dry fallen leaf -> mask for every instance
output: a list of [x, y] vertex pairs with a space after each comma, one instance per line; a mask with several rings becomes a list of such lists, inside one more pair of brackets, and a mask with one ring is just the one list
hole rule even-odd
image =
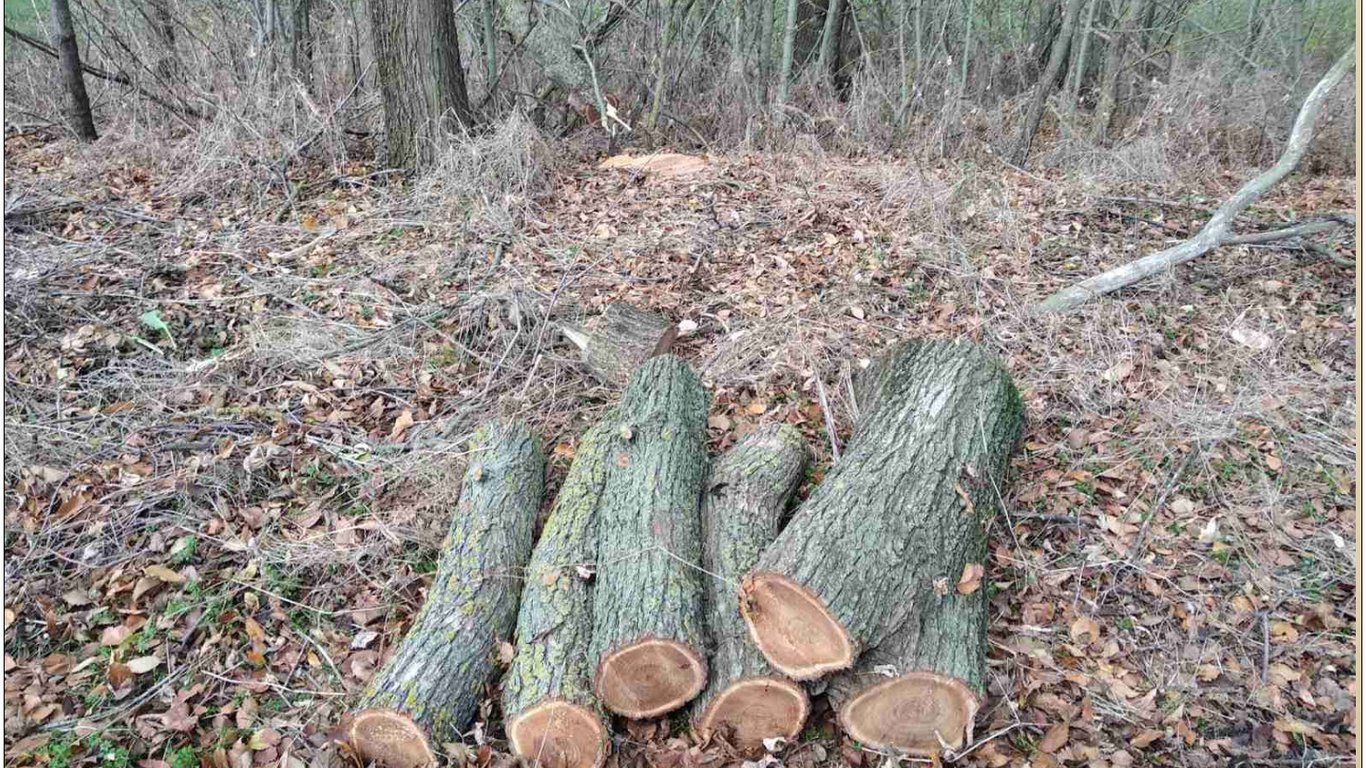
[[961, 594], [970, 594], [976, 591], [980, 588], [985, 569], [981, 563], [968, 563], [965, 566], [962, 574], [956, 586], [957, 591]]
[[1229, 332], [1230, 337], [1235, 341], [1244, 346], [1257, 351], [1263, 351], [1269, 348], [1273, 342], [1270, 336], [1258, 330], [1239, 327]]
[[180, 584], [185, 582], [186, 578], [179, 573], [165, 566], [158, 564], [153, 564], [144, 568], [144, 574], [149, 577], [158, 579], [159, 581], [170, 584]]
[[390, 442], [396, 442], [402, 439], [404, 434], [414, 423], [414, 419], [411, 411], [405, 408], [394, 421], [388, 437]]
[[157, 668], [160, 664], [160, 659], [155, 655], [135, 658], [126, 663], [127, 668], [132, 674], [137, 675], [144, 674]]
[[1057, 723], [1050, 727], [1038, 744], [1039, 751], [1048, 754], [1056, 753], [1066, 745], [1070, 734], [1070, 727], [1065, 723]]
[[1069, 629], [1069, 633], [1074, 642], [1080, 641], [1084, 637], [1089, 637], [1088, 642], [1093, 642], [1101, 638], [1101, 628], [1098, 622], [1091, 618], [1086, 616], [1080, 616], [1072, 622]]
[[1145, 748], [1157, 740], [1164, 736], [1164, 732], [1153, 729], [1145, 729], [1133, 737], [1130, 742], [1130, 746], [1139, 749]]

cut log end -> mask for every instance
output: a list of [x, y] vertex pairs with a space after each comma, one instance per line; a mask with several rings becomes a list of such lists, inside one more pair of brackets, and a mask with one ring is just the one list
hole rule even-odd
[[600, 718], [588, 708], [563, 701], [550, 701], [538, 705], [521, 714], [509, 723], [507, 731], [513, 751], [528, 762], [548, 768], [599, 768], [606, 758], [607, 733]]
[[605, 655], [599, 666], [595, 684], [597, 696], [605, 707], [615, 713], [631, 719], [651, 718], [673, 711], [698, 695], [706, 685], [707, 668], [703, 657], [694, 649], [682, 643], [658, 638], [648, 638], [631, 643]]
[[436, 765], [437, 760], [422, 729], [409, 717], [397, 711], [385, 709], [366, 709], [354, 715], [346, 732], [348, 741], [352, 749], [364, 763], [390, 768], [423, 768]]
[[808, 696], [800, 686], [788, 681], [770, 677], [742, 679], [732, 684], [714, 698], [696, 723], [699, 734], [705, 738], [715, 735], [723, 736], [734, 746], [742, 750], [755, 750], [763, 746], [764, 739], [779, 737], [791, 740], [797, 736], [808, 714], [809, 708]]
[[909, 754], [925, 756], [948, 749], [959, 750], [971, 742], [974, 719], [979, 706], [979, 699], [966, 684], [955, 678], [931, 672], [912, 672], [867, 688], [848, 702], [840, 712], [840, 722], [850, 736], [873, 748], [897, 750]]
[[857, 654], [848, 633], [832, 615], [821, 600], [801, 585], [782, 575], [769, 572], [757, 572], [747, 576], [741, 588], [740, 609], [755, 644], [774, 667], [795, 680], [812, 680], [830, 672], [846, 669], [852, 665]]

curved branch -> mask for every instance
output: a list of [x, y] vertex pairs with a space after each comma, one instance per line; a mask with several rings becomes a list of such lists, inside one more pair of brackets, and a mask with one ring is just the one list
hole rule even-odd
[[1356, 48], [1353, 44], [1315, 86], [1303, 102], [1284, 151], [1274, 166], [1245, 184], [1218, 208], [1202, 229], [1193, 237], [1174, 246], [1097, 275], [1057, 292], [1033, 307], [1035, 312], [1044, 313], [1066, 311], [1090, 300], [1131, 285], [1173, 267], [1204, 255], [1227, 240], [1235, 217], [1291, 172], [1303, 157], [1313, 136], [1316, 121], [1328, 94], [1354, 66]]

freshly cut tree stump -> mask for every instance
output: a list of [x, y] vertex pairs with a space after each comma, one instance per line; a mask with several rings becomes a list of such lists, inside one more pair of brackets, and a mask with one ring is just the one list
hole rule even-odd
[[590, 321], [586, 330], [566, 325], [561, 328], [566, 337], [581, 350], [585, 366], [603, 383], [616, 386], [626, 386], [639, 366], [651, 357], [669, 352], [676, 338], [677, 326], [658, 314], [622, 303], [608, 304], [602, 315]]
[[[877, 646], [911, 622], [945, 622], [953, 615], [937, 608], [944, 596], [954, 591], [968, 566], [980, 568], [985, 558], [984, 515], [994, 508], [1009, 455], [1020, 437], [1023, 415], [1022, 402], [1006, 370], [995, 357], [967, 341], [913, 341], [896, 345], [868, 372], [874, 379], [859, 386], [871, 399], [861, 405], [862, 420], [844, 455], [746, 577], [741, 588], [741, 610], [753, 640], [774, 667], [796, 679], [809, 680], [850, 667], [860, 652]], [[981, 674], [916, 654], [916, 661], [931, 668], [918, 670], [954, 678], [970, 689]], [[963, 622], [959, 643], [984, 643], [979, 622]], [[971, 709], [964, 700], [957, 715], [967, 722]]]
[[593, 595], [593, 658], [597, 661], [593, 688], [605, 708], [629, 718], [649, 718], [673, 711], [695, 697], [706, 684], [707, 666], [703, 653], [703, 626], [700, 579], [701, 543], [699, 501], [707, 464], [704, 437], [708, 398], [695, 374], [678, 358], [666, 355], [649, 359], [634, 375], [617, 410], [618, 430], [611, 436], [598, 523], [598, 568]]
[[587, 652], [592, 636], [590, 576], [597, 554], [596, 529], [597, 511], [605, 481], [608, 442], [620, 427], [611, 412], [580, 437], [574, 459], [531, 556], [517, 624], [516, 653], [503, 685], [503, 702], [507, 734], [514, 754], [549, 768], [597, 768], [607, 756], [608, 731], [590, 685], [594, 666]]
[[764, 739], [775, 737], [791, 739], [798, 734], [810, 709], [805, 690], [776, 672], [750, 642], [735, 599], [733, 584], [756, 563], [762, 550], [777, 535], [779, 519], [789, 498], [801, 482], [808, 454], [799, 431], [787, 425], [774, 425], [753, 430], [714, 462], [705, 485], [702, 504], [704, 591], [706, 617], [714, 645], [707, 691], [694, 703], [695, 727], [703, 739], [717, 734], [742, 751], [762, 748]]
[[[983, 674], [986, 664], [987, 599], [980, 572], [973, 568], [966, 583], [952, 585], [947, 595], [929, 597], [920, 615], [860, 657], [854, 669], [833, 676], [826, 691], [846, 734], [874, 748], [921, 756], [962, 749], [973, 740], [973, 722], [984, 692]], [[986, 547], [970, 556], [985, 559]]]
[[469, 464], [463, 478], [459, 502], [442, 548], [436, 574], [425, 602], [397, 650], [372, 681], [362, 700], [366, 710], [355, 717], [349, 729], [353, 747], [363, 759], [400, 763], [430, 750], [422, 735], [436, 743], [457, 741], [476, 713], [487, 683], [494, 676], [496, 647], [510, 636], [517, 616], [518, 599], [532, 543], [532, 530], [543, 492], [545, 464], [541, 441], [521, 422], [496, 422], [481, 426], [475, 433]]

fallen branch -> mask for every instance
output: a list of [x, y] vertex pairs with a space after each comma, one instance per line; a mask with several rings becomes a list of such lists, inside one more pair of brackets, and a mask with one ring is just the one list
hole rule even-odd
[[1355, 64], [1355, 46], [1351, 46], [1316, 85], [1306, 98], [1297, 117], [1285, 149], [1275, 165], [1245, 184], [1218, 208], [1203, 228], [1193, 237], [1174, 246], [1097, 275], [1057, 292], [1035, 306], [1034, 311], [1041, 313], [1066, 311], [1095, 298], [1129, 286], [1171, 268], [1202, 256], [1227, 241], [1234, 218], [1293, 170], [1305, 153], [1312, 138], [1317, 117], [1327, 96]]
[[1333, 231], [1344, 226], [1355, 227], [1355, 217], [1348, 215], [1328, 217], [1321, 219], [1298, 223], [1284, 228], [1229, 237], [1223, 240], [1219, 245], [1241, 245], [1264, 244]]

